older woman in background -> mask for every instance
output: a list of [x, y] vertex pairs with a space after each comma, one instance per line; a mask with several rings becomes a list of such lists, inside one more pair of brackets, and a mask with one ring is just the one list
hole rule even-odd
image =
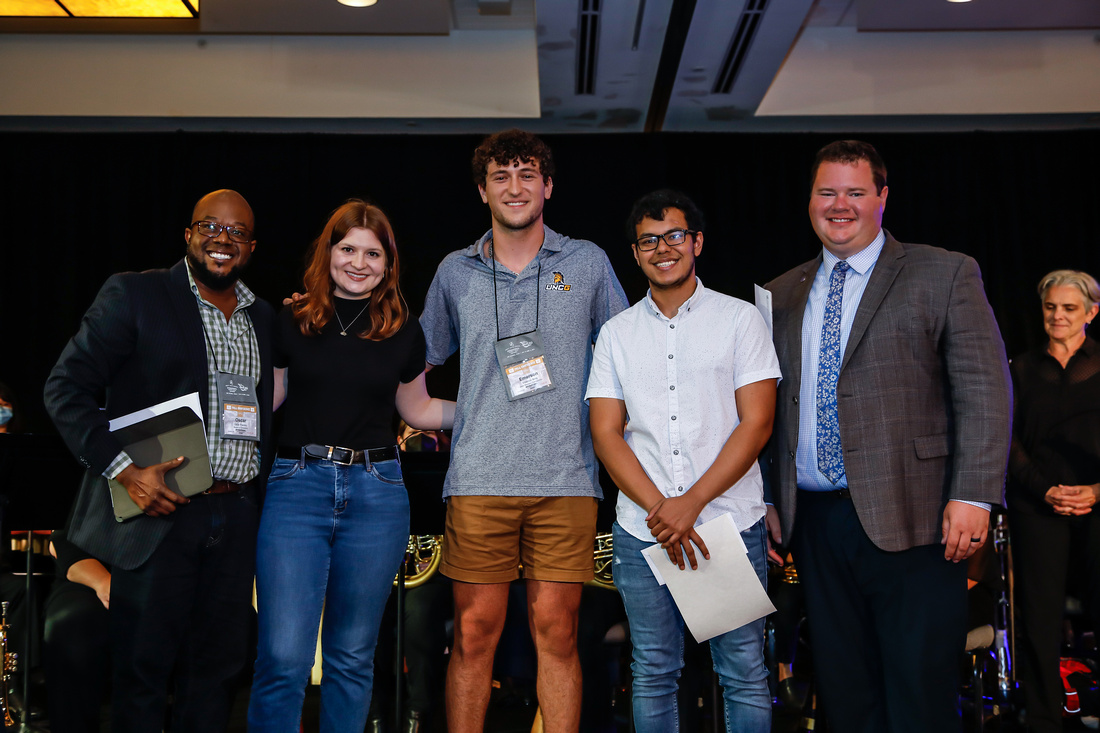
[[1061, 731], [1063, 691], [1059, 663], [1066, 584], [1070, 568], [1084, 580], [1085, 601], [1096, 628], [1100, 628], [1100, 514], [1093, 509], [1100, 495], [1100, 345], [1085, 332], [1100, 310], [1100, 287], [1095, 279], [1082, 271], [1058, 270], [1047, 274], [1038, 285], [1048, 343], [1015, 359], [1011, 366], [1016, 399], [1007, 501], [1013, 538], [1013, 557], [1022, 627], [1019, 662], [1029, 729], [1036, 732]]

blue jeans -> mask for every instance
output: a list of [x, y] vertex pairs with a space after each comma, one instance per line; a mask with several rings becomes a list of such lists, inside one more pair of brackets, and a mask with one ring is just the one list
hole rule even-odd
[[[635, 538], [616, 523], [613, 528], [613, 578], [625, 605], [633, 648], [633, 678], [632, 699], [635, 730], [639, 733], [671, 733], [679, 730], [676, 695], [680, 673], [683, 667], [684, 621], [666, 587], [659, 585], [640, 552], [653, 544]], [[715, 671], [723, 687], [726, 733], [769, 733], [771, 724], [771, 701], [763, 655], [764, 622], [762, 618], [709, 641]], [[754, 569], [762, 583], [766, 583], [766, 529], [763, 519], [741, 533]]]
[[324, 607], [320, 730], [324, 733], [361, 733], [365, 727], [373, 682], [373, 656], [383, 611], [408, 540], [409, 505], [398, 461], [343, 466], [324, 461], [306, 461], [278, 458], [272, 470], [262, 512], [257, 547], [258, 651], [248, 714], [248, 730], [298, 733], [305, 688], [314, 659], [319, 620]]

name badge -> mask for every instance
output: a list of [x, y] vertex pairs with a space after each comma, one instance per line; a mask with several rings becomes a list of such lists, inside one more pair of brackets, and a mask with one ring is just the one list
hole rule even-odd
[[553, 389], [555, 386], [551, 378], [540, 334], [537, 330], [498, 341], [495, 345], [497, 358], [505, 384], [508, 400], [513, 401]]
[[224, 372], [217, 372], [216, 377], [221, 419], [221, 434], [223, 439], [259, 441], [259, 410], [254, 377]]

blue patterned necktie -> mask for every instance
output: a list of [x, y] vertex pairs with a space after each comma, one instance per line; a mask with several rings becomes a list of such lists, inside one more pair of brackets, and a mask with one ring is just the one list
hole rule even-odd
[[834, 267], [830, 276], [829, 287], [825, 308], [818, 364], [818, 377], [816, 390], [817, 442], [817, 459], [819, 471], [835, 485], [845, 473], [840, 438], [837, 411], [836, 389], [841, 362], [841, 305], [846, 274], [850, 267], [846, 261], [839, 261]]

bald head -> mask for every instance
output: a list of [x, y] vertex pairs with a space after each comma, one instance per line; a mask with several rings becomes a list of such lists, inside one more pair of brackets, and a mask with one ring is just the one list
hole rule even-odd
[[254, 217], [251, 207], [244, 198], [238, 192], [228, 189], [221, 189], [209, 193], [200, 198], [194, 208], [192, 215], [192, 221], [197, 221], [206, 217], [205, 211], [219, 204], [231, 204], [242, 213], [247, 212], [247, 220], [238, 222], [249, 230], [254, 230]]

